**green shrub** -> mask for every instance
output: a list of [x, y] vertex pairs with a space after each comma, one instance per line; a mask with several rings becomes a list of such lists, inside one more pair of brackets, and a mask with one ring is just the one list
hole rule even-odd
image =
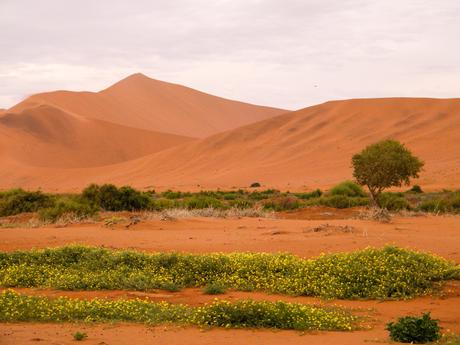
[[185, 192], [168, 190], [162, 193], [161, 192], [161, 196], [168, 199], [178, 199], [191, 196], [191, 193], [189, 192]]
[[321, 205], [330, 207], [342, 209], [346, 208], [362, 206], [367, 206], [369, 203], [369, 199], [361, 197], [350, 197], [343, 195], [334, 195], [330, 196], [325, 196], [318, 200]]
[[204, 196], [192, 196], [194, 197], [186, 198], [184, 201], [184, 206], [188, 209], [201, 209], [210, 208], [221, 209], [225, 208], [225, 205], [218, 199], [212, 197]]
[[314, 191], [306, 193], [296, 193], [294, 194], [297, 198], [305, 200], [308, 199], [319, 198], [323, 194], [321, 190], [319, 189], [314, 190]]
[[331, 330], [349, 331], [356, 328], [357, 318], [344, 309], [338, 308], [325, 308], [316, 306], [282, 302], [271, 302], [247, 300], [232, 302], [217, 300], [211, 303], [196, 307], [164, 302], [154, 303], [147, 300], [134, 299], [128, 300], [115, 300], [101, 299], [85, 300], [62, 297], [54, 299], [50, 298], [22, 295], [10, 290], [0, 292], [0, 322], [32, 321], [41, 322], [113, 322], [118, 321], [144, 323], [151, 325], [174, 323], [181, 325], [193, 325], [205, 327], [246, 328], [269, 328], [303, 330]]
[[426, 200], [419, 204], [418, 209], [425, 212], [442, 213], [460, 213], [460, 192], [451, 192], [447, 194], [447, 195], [432, 199]]
[[52, 206], [53, 202], [52, 198], [48, 195], [44, 194], [39, 191], [31, 192], [25, 191], [21, 189], [14, 189], [4, 192], [0, 192], [0, 216], [7, 216], [14, 215], [26, 212], [35, 212], [42, 208]]
[[338, 184], [331, 189], [329, 193], [331, 195], [338, 195], [350, 197], [364, 197], [367, 195], [364, 191], [361, 186], [351, 181], [345, 181]]
[[98, 185], [92, 184], [83, 190], [82, 194], [82, 198], [106, 211], [123, 211], [121, 210], [133, 211], [147, 209], [152, 206], [152, 198], [151, 194], [138, 191], [129, 186], [125, 186], [118, 188], [114, 185], [110, 184]]
[[423, 191], [419, 185], [413, 185], [412, 188], [407, 191], [409, 193], [413, 193], [418, 194], [423, 193]]
[[408, 202], [402, 193], [398, 193], [384, 192], [386, 193], [382, 193], [378, 196], [378, 200], [381, 207], [386, 209], [390, 211], [397, 211], [410, 209], [410, 206]]
[[356, 252], [322, 255], [313, 259], [305, 260], [292, 255], [282, 254], [265, 254], [243, 253], [198, 255], [170, 253], [147, 254], [133, 251], [114, 251], [106, 249], [75, 246], [61, 247], [63, 248], [0, 253], [0, 287], [46, 287], [66, 290], [137, 289], [143, 290], [172, 287], [203, 287], [214, 282], [218, 282], [232, 289], [243, 290], [255, 290], [279, 293], [336, 298], [406, 298], [428, 293], [433, 289], [437, 282], [460, 278], [460, 269], [452, 263], [435, 256], [392, 247], [381, 249], [367, 249]]
[[398, 319], [396, 323], [391, 322], [387, 324], [386, 328], [390, 333], [390, 338], [394, 341], [405, 343], [409, 343], [422, 344], [435, 341], [441, 338], [440, 329], [437, 320], [431, 319], [430, 314], [426, 313], [419, 317], [406, 316]]
[[209, 283], [203, 290], [203, 292], [206, 294], [212, 295], [223, 294], [226, 292], [226, 288], [225, 285], [218, 283]]
[[79, 219], [83, 219], [94, 216], [97, 213], [98, 209], [95, 205], [83, 200], [66, 198], [58, 199], [52, 207], [43, 209], [39, 211], [39, 215], [42, 220], [54, 222], [61, 218], [68, 217], [73, 217]]
[[256, 188], [261, 187], [261, 184], [258, 182], [253, 182], [250, 186], [250, 188]]
[[87, 334], [85, 332], [81, 332], [77, 331], [77, 332], [73, 334], [73, 336], [74, 340], [79, 341], [81, 341], [85, 339], [86, 337], [87, 339]]
[[263, 204], [263, 209], [265, 210], [284, 211], [293, 210], [297, 209], [301, 207], [301, 203], [300, 202], [296, 197], [290, 196], [281, 196], [265, 201]]

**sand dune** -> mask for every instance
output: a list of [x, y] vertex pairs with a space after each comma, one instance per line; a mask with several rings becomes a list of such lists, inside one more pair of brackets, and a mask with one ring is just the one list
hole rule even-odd
[[134, 185], [141, 188], [150, 187], [187, 189], [248, 186], [251, 182], [258, 181], [267, 186], [295, 190], [330, 186], [337, 182], [351, 177], [350, 159], [352, 155], [368, 144], [384, 138], [393, 138], [401, 141], [427, 163], [419, 183], [426, 188], [451, 188], [460, 186], [460, 99], [431, 99], [393, 98], [389, 99], [363, 99], [329, 102], [290, 113], [203, 139], [174, 147], [145, 157], [107, 167], [63, 171], [46, 169], [32, 172], [23, 167], [20, 173], [9, 174], [4, 169], [0, 170], [0, 180], [5, 184], [25, 183], [30, 187], [39, 186], [52, 189], [75, 190], [91, 182], [109, 182]]
[[5, 160], [15, 161], [24, 165], [59, 168], [69, 168], [99, 166], [123, 162], [149, 154], [192, 140], [186, 137], [137, 129], [97, 120], [90, 119], [67, 113], [50, 105], [39, 105], [14, 113], [9, 111], [0, 117], [0, 155], [3, 165]]
[[133, 74], [99, 93], [84, 92], [58, 91], [33, 95], [9, 110], [15, 112], [42, 104], [52, 105], [64, 111], [77, 114], [89, 118], [102, 120], [132, 127], [192, 137], [204, 137], [251, 123], [266, 119], [285, 112], [285, 110], [263, 107], [230, 100], [214, 96], [183, 86], [160, 81], [149, 78], [141, 74]]

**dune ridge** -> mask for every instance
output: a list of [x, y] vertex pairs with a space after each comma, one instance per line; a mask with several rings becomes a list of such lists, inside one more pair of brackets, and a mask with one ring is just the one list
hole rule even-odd
[[181, 85], [169, 83], [149, 78], [139, 73], [130, 76], [99, 92], [85, 92], [57, 91], [38, 94], [32, 96], [8, 110], [16, 112], [42, 104], [48, 104], [66, 112], [78, 114], [88, 118], [101, 120], [131, 127], [191, 137], [201, 138], [251, 123], [266, 119], [285, 112], [286, 110], [254, 105], [213, 96]]

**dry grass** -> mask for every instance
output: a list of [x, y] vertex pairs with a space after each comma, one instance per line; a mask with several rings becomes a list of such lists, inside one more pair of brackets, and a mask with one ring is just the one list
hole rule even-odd
[[233, 208], [225, 210], [210, 208], [206, 208], [204, 209], [169, 209], [158, 212], [145, 212], [141, 213], [141, 218], [144, 220], [156, 220], [158, 219], [166, 221], [184, 218], [203, 217], [226, 218], [258, 217], [261, 218], [276, 218], [275, 212], [252, 208], [248, 209], [243, 209]]

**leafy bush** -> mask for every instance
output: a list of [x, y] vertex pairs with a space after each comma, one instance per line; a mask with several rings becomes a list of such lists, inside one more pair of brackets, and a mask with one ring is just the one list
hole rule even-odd
[[256, 188], [261, 187], [261, 184], [258, 182], [253, 182], [250, 186], [250, 188]]
[[106, 211], [118, 211], [127, 210], [131, 211], [147, 209], [152, 206], [152, 198], [150, 193], [144, 193], [136, 190], [128, 186], [118, 188], [114, 185], [110, 184], [98, 185], [92, 184], [83, 190], [82, 194], [82, 198]]
[[381, 193], [378, 197], [379, 203], [381, 207], [386, 209], [390, 211], [397, 211], [410, 209], [410, 206], [408, 202], [402, 193], [398, 193], [384, 192], [386, 193]]
[[300, 201], [296, 198], [292, 196], [283, 196], [271, 199], [264, 202], [263, 207], [265, 210], [284, 211], [297, 209], [302, 206], [301, 205]]
[[166, 302], [154, 303], [147, 300], [108, 300], [102, 299], [84, 300], [61, 297], [56, 299], [22, 295], [10, 290], [0, 292], [0, 321], [14, 322], [21, 321], [55, 322], [82, 321], [108, 322], [117, 321], [137, 322], [149, 324], [174, 323], [185, 325], [193, 325], [211, 327], [242, 328], [248, 327], [305, 330], [332, 330], [349, 331], [355, 328], [357, 318], [341, 308], [325, 308], [309, 305], [281, 302], [270, 302], [246, 300], [234, 302], [216, 300], [210, 304], [197, 307], [193, 307], [177, 304], [170, 304]]
[[307, 199], [318, 198], [323, 194], [321, 190], [319, 189], [317, 189], [313, 191], [308, 193], [296, 193], [294, 194], [297, 198], [305, 200]]
[[419, 210], [427, 212], [440, 213], [444, 213], [448, 212], [453, 213], [460, 213], [460, 192], [451, 192], [445, 196], [437, 198], [427, 200], [422, 202], [418, 207]]
[[413, 193], [418, 194], [423, 193], [423, 191], [419, 185], [413, 185], [412, 188], [407, 191], [409, 193]]
[[81, 332], [77, 331], [77, 332], [73, 334], [73, 336], [74, 340], [79, 341], [81, 341], [85, 339], [86, 337], [87, 339], [87, 334], [85, 332]]
[[282, 254], [260, 254], [244, 253], [196, 255], [171, 253], [148, 254], [132, 251], [113, 251], [105, 249], [75, 246], [61, 247], [63, 248], [0, 253], [0, 287], [47, 287], [68, 290], [137, 289], [159, 288], [163, 284], [173, 284], [178, 287], [203, 287], [216, 281], [230, 288], [240, 290], [255, 290], [280, 293], [338, 298], [407, 298], [430, 292], [436, 283], [444, 280], [460, 278], [460, 268], [441, 258], [427, 254], [391, 247], [380, 249], [366, 249], [358, 252], [323, 255], [313, 259], [305, 260], [292, 255]]
[[62, 218], [66, 217], [70, 217], [78, 219], [82, 219], [94, 216], [97, 213], [98, 209], [95, 205], [83, 200], [67, 198], [58, 199], [52, 207], [40, 210], [39, 215], [42, 220], [54, 222]]
[[219, 294], [223, 294], [226, 292], [226, 288], [225, 285], [218, 283], [209, 283], [203, 290], [203, 292], [206, 294], [215, 295]]
[[333, 187], [330, 191], [330, 195], [338, 195], [350, 197], [364, 197], [367, 195], [364, 191], [361, 186], [351, 181], [344, 181]]
[[330, 207], [342, 209], [346, 208], [362, 206], [367, 206], [369, 203], [369, 199], [361, 197], [350, 197], [343, 195], [334, 195], [330, 196], [325, 196], [318, 200], [319, 204]]
[[406, 316], [398, 319], [396, 323], [391, 322], [387, 324], [386, 328], [390, 333], [390, 338], [394, 341], [405, 343], [409, 343], [422, 344], [435, 341], [441, 338], [440, 329], [437, 320], [431, 319], [430, 314], [426, 313], [419, 317]]
[[49, 207], [54, 203], [51, 197], [39, 191], [31, 192], [20, 189], [14, 189], [4, 192], [0, 192], [0, 216], [7, 216], [14, 215], [26, 212], [35, 212], [40, 209], [45, 207]]
[[184, 201], [184, 206], [188, 209], [201, 209], [210, 208], [221, 209], [225, 208], [225, 205], [218, 199], [212, 197], [204, 196], [192, 196], [194, 197], [186, 198]]

